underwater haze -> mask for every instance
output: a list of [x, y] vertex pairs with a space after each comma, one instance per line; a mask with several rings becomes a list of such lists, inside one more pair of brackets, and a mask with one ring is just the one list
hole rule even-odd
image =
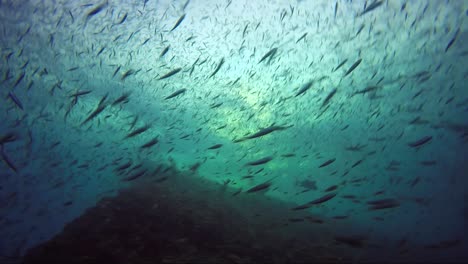
[[302, 215], [307, 212], [347, 227], [329, 231], [336, 239], [325, 244], [337, 243], [358, 252], [368, 247], [397, 248], [402, 255], [417, 251], [412, 260], [459, 262], [468, 261], [467, 231], [468, 215], [468, 67], [467, 0], [332, 0], [181, 0], [101, 1], [31, 0], [0, 0], [1, 63], [0, 68], [0, 255], [6, 259], [23, 256], [31, 248], [47, 241], [62, 231], [65, 226], [106, 197], [115, 197], [119, 191], [136, 183], [159, 177], [168, 168], [190, 173], [194, 180], [205, 180], [227, 190], [235, 200], [241, 196], [262, 197], [293, 204], [286, 219], [299, 219], [288, 224], [317, 225]]

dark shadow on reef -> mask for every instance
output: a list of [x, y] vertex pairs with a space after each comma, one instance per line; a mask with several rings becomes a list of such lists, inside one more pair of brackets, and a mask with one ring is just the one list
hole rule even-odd
[[358, 238], [337, 236], [336, 231], [343, 228], [348, 229], [321, 217], [320, 221], [306, 210], [295, 214], [290, 210], [294, 205], [271, 199], [259, 193], [241, 193], [234, 195], [236, 190], [207, 181], [199, 177], [170, 169], [159, 175], [139, 179], [130, 187], [120, 192], [116, 197], [104, 199], [65, 227], [62, 233], [49, 241], [30, 250], [24, 258], [24, 263], [133, 263], [269, 263], [329, 263], [376, 262], [384, 263], [390, 260], [377, 253], [368, 254], [367, 242]]

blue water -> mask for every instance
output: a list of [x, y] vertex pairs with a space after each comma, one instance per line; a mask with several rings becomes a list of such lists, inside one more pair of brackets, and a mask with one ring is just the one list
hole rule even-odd
[[[404, 241], [440, 255], [449, 261], [467, 260], [466, 230], [468, 219], [467, 191], [468, 175], [468, 112], [466, 24], [468, 1], [311, 1], [227, 1], [223, 0], [157, 1], [32, 1], [0, 1], [1, 60], [0, 71], [0, 141], [2, 148], [0, 167], [0, 256], [17, 256], [60, 233], [64, 226], [105, 197], [112, 197], [121, 189], [145, 178], [149, 173], [130, 181], [121, 180], [132, 175], [116, 173], [115, 168], [131, 161], [131, 165], [158, 163], [170, 165], [182, 171], [195, 171], [193, 175], [243, 192], [261, 183], [270, 182], [271, 186], [263, 195], [276, 199], [302, 205], [329, 193], [337, 194], [331, 200], [305, 210], [325, 217], [346, 216], [346, 223], [357, 231], [393, 244]], [[372, 210], [369, 202], [392, 198], [389, 208]], [[273, 125], [281, 128], [263, 136], [248, 138], [257, 132]], [[266, 157], [272, 160], [254, 167], [246, 164]], [[149, 128], [135, 135], [130, 134], [140, 128]], [[207, 149], [220, 143], [219, 148]]]

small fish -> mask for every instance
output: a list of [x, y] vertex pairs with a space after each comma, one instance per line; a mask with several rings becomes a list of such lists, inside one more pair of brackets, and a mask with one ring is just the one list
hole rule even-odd
[[158, 80], [160, 80], [168, 78], [176, 74], [181, 71], [181, 68], [177, 68], [173, 70], [172, 70], [169, 72], [160, 77]]
[[338, 66], [337, 65], [333, 71], [334, 72], [343, 66], [348, 60], [349, 59], [347, 59], [343, 60]]
[[125, 13], [123, 17], [115, 24], [113, 25], [119, 25], [123, 23], [124, 23], [127, 18], [127, 15], [129, 14]]
[[142, 46], [146, 44], [151, 38], [147, 38], [140, 46]]
[[0, 136], [0, 146], [4, 145], [3, 144], [15, 141], [17, 138], [18, 137], [14, 134], [10, 132], [8, 133]]
[[90, 18], [101, 12], [103, 9], [107, 7], [108, 3], [108, 1], [102, 3], [89, 11], [86, 15], [86, 16], [85, 27]]
[[251, 193], [260, 191], [265, 190], [269, 188], [270, 188], [271, 184], [271, 182], [269, 181], [262, 183], [255, 186], [246, 191], [246, 193]]
[[98, 52], [96, 56], [97, 57], [104, 51], [106, 47], [105, 46], [101, 48]]
[[352, 96], [359, 94], [363, 94], [374, 91], [382, 87], [380, 86], [369, 86], [361, 90], [359, 90], [353, 93]]
[[103, 104], [99, 104], [95, 110], [80, 124], [83, 125], [95, 118], [98, 115], [105, 109], [107, 105]]
[[258, 63], [259, 64], [266, 59], [269, 58], [270, 58], [271, 61], [271, 59], [276, 53], [277, 52], [277, 48], [276, 47], [272, 49], [265, 54]]
[[432, 140], [432, 136], [426, 136], [422, 138], [416, 141], [415, 141], [408, 143], [408, 146], [413, 147], [418, 147], [423, 145], [427, 143]]
[[338, 187], [337, 185], [333, 185], [324, 190], [324, 192], [328, 192], [336, 190]]
[[310, 82], [305, 83], [298, 91], [295, 95], [295, 97], [296, 97], [305, 93], [306, 91], [310, 89], [313, 83], [313, 81], [308, 81]]
[[76, 97], [88, 94], [92, 92], [91, 90], [84, 90], [82, 91], [78, 91], [71, 95], [69, 96], [72, 97]]
[[168, 46], [164, 48], [159, 57], [160, 58], [161, 58], [169, 51], [170, 47], [171, 46]]
[[136, 129], [127, 135], [124, 139], [127, 139], [133, 137], [142, 133], [148, 130], [151, 126], [149, 125], [145, 125], [141, 127]]
[[130, 69], [128, 70], [124, 73], [123, 74], [121, 77], [122, 82], [124, 80], [131, 75], [132, 75], [136, 72], [134, 70]]
[[322, 108], [327, 105], [332, 98], [336, 93], [337, 92], [337, 88], [334, 88], [327, 96], [324, 100], [321, 106], [321, 108]]
[[18, 169], [17, 168], [9, 158], [4, 151], [3, 146], [4, 145], [0, 145], [1, 148], [0, 153], [1, 151], [1, 156], [3, 160], [7, 165], [10, 169], [12, 169], [16, 174], [18, 171]]
[[250, 139], [252, 139], [264, 136], [269, 134], [275, 131], [279, 131], [284, 130], [293, 126], [294, 125], [284, 126], [280, 126], [272, 125], [257, 132], [253, 134], [240, 139], [233, 141], [236, 143], [244, 141]]
[[336, 19], [337, 12], [338, 8], [338, 0], [335, 4], [334, 13], [334, 18]]
[[120, 70], [121, 66], [118, 66], [114, 72], [113, 75], [114, 78], [115, 76], [118, 72]]
[[360, 59], [356, 61], [348, 70], [344, 75], [343, 77], [344, 77], [348, 75], [355, 70], [358, 65], [359, 67], [359, 65], [362, 61], [362, 59]]
[[215, 70], [209, 77], [210, 78], [214, 76], [220, 69], [221, 67], [224, 63], [224, 57], [223, 57], [218, 64]]
[[13, 92], [14, 91], [11, 91], [8, 93], [8, 97], [14, 102], [16, 106], [20, 108], [22, 110], [24, 110], [23, 106], [21, 102], [18, 98]]
[[330, 200], [336, 196], [338, 194], [334, 193], [329, 193], [319, 198], [307, 203], [303, 205], [292, 208], [291, 210], [295, 211], [307, 209], [313, 206], [314, 205], [320, 204]]
[[165, 98], [165, 100], [167, 100], [173, 98], [186, 92], [186, 89], [184, 88], [179, 90], [178, 90], [174, 92]]
[[371, 205], [369, 208], [369, 210], [377, 210], [393, 208], [400, 206], [400, 204], [397, 200], [393, 199], [382, 199], [380, 200], [376, 200], [367, 202], [367, 204]]
[[247, 22], [247, 24], [244, 29], [242, 34], [242, 38], [244, 38], [249, 24]]
[[258, 160], [253, 161], [246, 163], [245, 167], [246, 166], [255, 166], [265, 164], [271, 161], [272, 159], [273, 161], [273, 157], [272, 156], [269, 156], [262, 158]]
[[144, 144], [141, 147], [140, 145], [140, 149], [150, 148], [151, 147], [157, 144], [159, 141], [157, 137], [154, 138], [148, 142]]
[[127, 100], [131, 93], [129, 92], [127, 92], [125, 93], [115, 100], [112, 104], [112, 106], [114, 106]]
[[308, 33], [307, 32], [303, 34], [296, 42], [297, 43], [301, 40], [305, 38], [306, 37]]
[[18, 77], [15, 82], [13, 86], [13, 88], [17, 88], [16, 87], [23, 79], [25, 75], [25, 72], [22, 72]]
[[447, 52], [449, 48], [453, 45], [459, 34], [460, 30], [460, 28], [458, 28], [455, 34], [451, 40], [450, 40], [445, 49], [445, 52]]
[[353, 164], [351, 168], [353, 168], [357, 166], [362, 163], [363, 159], [359, 160]]
[[183, 14], [177, 21], [173, 27], [170, 31], [171, 32], [177, 28], [182, 22], [184, 19], [186, 15], [187, 14]]
[[77, 67], [73, 67], [66, 70], [69, 72], [74, 71], [80, 68], [81, 67], [75, 66]]
[[131, 161], [128, 162], [120, 166], [115, 169], [116, 172], [124, 170], [130, 167], [131, 167], [132, 163]]
[[365, 26], [365, 24], [362, 24], [355, 35], [356, 38], [360, 33], [361, 33]]
[[224, 144], [216, 144], [208, 148], [208, 150], [212, 150], [221, 148], [223, 145]]
[[383, 4], [383, 1], [376, 1], [378, 0], [375, 1], [365, 8], [358, 16], [358, 17], [363, 15], [372, 11]]
[[336, 159], [337, 158], [332, 158], [334, 159], [330, 159], [321, 164], [318, 168], [322, 168], [327, 166], [333, 163]]
[[132, 181], [137, 179], [138, 178], [139, 178], [145, 174], [147, 170], [145, 168], [144, 170], [138, 171], [136, 172], [132, 175], [128, 177], [122, 179], [122, 181]]

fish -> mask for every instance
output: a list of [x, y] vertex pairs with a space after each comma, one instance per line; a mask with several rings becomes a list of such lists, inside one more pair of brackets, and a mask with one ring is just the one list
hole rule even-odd
[[295, 97], [296, 97], [305, 93], [306, 91], [310, 89], [313, 83], [313, 81], [308, 81], [310, 82], [305, 83], [298, 91], [295, 95]]
[[115, 24], [113, 25], [119, 25], [123, 23], [124, 23], [127, 18], [127, 15], [129, 14], [125, 13], [123, 17]]
[[131, 75], [132, 75], [136, 72], [134, 70], [130, 69], [128, 70], [124, 73], [123, 74], [121, 77], [122, 82], [124, 80]]
[[457, 38], [459, 34], [460, 30], [460, 28], [458, 28], [455, 34], [452, 38], [447, 45], [445, 49], [445, 53], [447, 52], [449, 48], [453, 45]]
[[355, 35], [356, 38], [360, 33], [361, 33], [365, 26], [365, 24], [362, 24]]
[[320, 204], [328, 201], [335, 197], [338, 194], [336, 193], [329, 193], [321, 197], [311, 201], [303, 205], [298, 206], [291, 209], [291, 210], [295, 211], [307, 209], [313, 206], [314, 205]]
[[272, 159], [273, 161], [273, 157], [272, 156], [268, 156], [257, 160], [246, 163], [245, 167], [246, 166], [255, 166], [265, 164], [271, 161]]
[[362, 59], [358, 59], [348, 70], [344, 75], [343, 77], [347, 76], [348, 75], [356, 69], [362, 61]]
[[427, 143], [432, 140], [432, 136], [426, 136], [418, 140], [411, 142], [408, 143], [408, 146], [413, 147], [418, 147], [423, 145]]
[[210, 78], [214, 76], [220, 69], [221, 67], [224, 63], [224, 57], [223, 57], [218, 64], [215, 70], [209, 77]]
[[336, 19], [337, 12], [338, 8], [338, 0], [335, 4], [334, 13], [334, 18]]
[[151, 38], [147, 38], [140, 46], [142, 46], [146, 44]]
[[223, 145], [224, 144], [216, 144], [212, 146], [206, 149], [211, 150], [212, 150], [221, 148]]
[[161, 53], [159, 57], [160, 58], [161, 58], [169, 51], [170, 47], [170, 45], [166, 47], [165, 47]]
[[24, 79], [25, 73], [26, 72], [22, 72], [18, 77], [15, 82], [13, 86], [13, 89], [16, 88], [17, 85]]
[[22, 110], [24, 110], [23, 105], [19, 99], [14, 93], [15, 92], [11, 91], [8, 93], [8, 97], [14, 102], [16, 106], [20, 108]]
[[272, 57], [276, 54], [277, 50], [276, 46], [275, 48], [274, 48], [269, 51], [262, 57], [258, 63], [259, 64], [265, 60], [265, 59], [270, 58], [270, 61]]
[[14, 142], [17, 138], [17, 137], [14, 133], [10, 132], [7, 132], [9, 133], [0, 136], [0, 146], [3, 146], [3, 144], [11, 142]]
[[96, 15], [102, 11], [103, 9], [107, 7], [108, 3], [108, 1], [106, 1], [91, 9], [86, 15], [85, 26], [86, 28], [87, 23], [91, 17], [95, 16]]
[[0, 147], [1, 156], [3, 160], [7, 165], [10, 169], [12, 169], [16, 174], [18, 171], [18, 169], [17, 168], [9, 158], [4, 151], [3, 143]]
[[106, 47], [105, 46], [101, 48], [98, 52], [96, 56], [97, 57], [104, 51]]
[[297, 43], [301, 40], [305, 38], [306, 37], [308, 33], [307, 32], [303, 34], [296, 42]]
[[148, 170], [144, 169], [143, 170], [135, 172], [133, 175], [127, 177], [122, 179], [121, 181], [132, 181], [137, 179], [138, 178], [139, 178], [144, 175], [147, 171]]
[[114, 72], [113, 75], [114, 78], [115, 76], [118, 72], [120, 70], [121, 66], [118, 66]]
[[353, 168], [357, 166], [362, 163], [363, 159], [359, 160], [352, 165], [351, 168]]
[[185, 18], [186, 14], [183, 14], [177, 21], [170, 31], [171, 32], [177, 28], [182, 22]]
[[221, 106], [223, 103], [221, 102], [221, 103], [213, 104], [209, 107], [212, 109], [217, 108]]
[[129, 161], [128, 162], [120, 166], [115, 169], [116, 172], [124, 170], [128, 168], [133, 164], [131, 163], [133, 162]]
[[373, 210], [379, 210], [383, 209], [394, 208], [400, 206], [400, 204], [397, 200], [393, 199], [382, 199], [378, 200], [375, 200], [367, 202], [370, 206], [368, 209], [372, 211]]
[[168, 78], [176, 74], [181, 71], [181, 68], [177, 68], [173, 70], [172, 70], [169, 72], [160, 77], [158, 80], [160, 80]]
[[75, 66], [77, 67], [73, 67], [66, 70], [69, 72], [74, 71], [80, 68], [81, 67]]
[[81, 90], [83, 91], [78, 91], [73, 94], [72, 94], [68, 97], [76, 97], [88, 94], [92, 92], [91, 90]]
[[101, 99], [101, 101], [95, 110], [80, 124], [83, 125], [95, 118], [98, 115], [105, 109], [107, 105], [103, 104]]
[[141, 149], [149, 148], [157, 144], [159, 141], [157, 137], [156, 137], [152, 139], [146, 143], [140, 146], [140, 150]]
[[253, 134], [234, 141], [236, 143], [244, 141], [250, 139], [252, 139], [264, 136], [269, 134], [275, 131], [280, 131], [284, 130], [293, 126], [294, 125], [285, 126], [281, 126], [271, 125], [270, 127], [264, 128], [257, 132]]
[[327, 166], [333, 163], [336, 159], [337, 158], [333, 158], [331, 159], [330, 159], [321, 164], [318, 168], [322, 168]]
[[127, 135], [124, 139], [127, 139], [138, 135], [148, 130], [151, 126], [149, 125], [145, 125], [143, 126], [138, 128], [133, 131]]
[[381, 1], [377, 1], [377, 0], [375, 1], [365, 8], [358, 16], [358, 17], [363, 16], [363, 15], [368, 13], [374, 10], [378, 7], [382, 5], [383, 4], [383, 0]]
[[166, 100], [173, 98], [186, 92], [186, 89], [184, 88], [182, 89], [180, 89], [176, 91], [169, 95], [170, 96], [165, 97], [165, 101]]
[[369, 92], [374, 91], [382, 87], [380, 86], [369, 86], [361, 90], [359, 90], [353, 93], [352, 96], [359, 94], [364, 94]]
[[348, 60], [349, 59], [344, 59], [338, 66], [337, 65], [333, 71], [334, 72], [343, 66]]
[[125, 93], [116, 99], [111, 105], [114, 106], [127, 100], [131, 93], [129, 92], [125, 92]]
[[262, 183], [255, 186], [247, 190], [246, 193], [252, 193], [260, 191], [265, 190], [271, 187], [271, 181], [267, 181], [267, 182]]
[[337, 88], [334, 88], [327, 96], [324, 100], [321, 106], [321, 108], [322, 108], [328, 104], [332, 97], [336, 94], [337, 90]]
[[308, 203], [309, 204], [314, 205], [323, 203], [328, 201], [335, 197], [338, 194], [336, 193], [330, 193], [328, 194], [327, 194], [323, 196]]
[[249, 24], [248, 22], [244, 28], [242, 35], [242, 38], [244, 38]]

